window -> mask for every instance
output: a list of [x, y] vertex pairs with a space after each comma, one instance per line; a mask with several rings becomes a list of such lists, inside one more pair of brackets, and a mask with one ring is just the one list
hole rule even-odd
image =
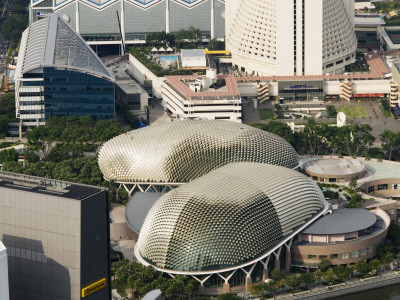
[[331, 254], [330, 257], [330, 259], [337, 259], [338, 258], [338, 254]]
[[363, 256], [367, 254], [367, 248], [365, 248], [361, 250], [361, 256]]
[[388, 186], [387, 184], [379, 184], [377, 189], [380, 190], [387, 190]]
[[349, 254], [347, 253], [342, 253], [341, 255], [341, 259], [348, 259], [349, 258]]
[[308, 255], [308, 259], [316, 259], [316, 255]]
[[359, 255], [359, 251], [357, 250], [353, 250], [351, 254], [351, 257], [354, 258], [358, 257]]
[[322, 259], [327, 259], [327, 256], [325, 255], [320, 255], [319, 257], [320, 261]]
[[369, 188], [368, 186], [368, 190], [367, 193], [371, 193], [375, 191], [375, 187], [374, 186], [370, 186]]
[[400, 184], [392, 184], [391, 187], [393, 189], [399, 189], [400, 188]]
[[374, 249], [374, 245], [371, 245], [369, 248], [368, 253], [372, 253]]
[[394, 209], [388, 209], [387, 211], [388, 215], [393, 215], [394, 213]]

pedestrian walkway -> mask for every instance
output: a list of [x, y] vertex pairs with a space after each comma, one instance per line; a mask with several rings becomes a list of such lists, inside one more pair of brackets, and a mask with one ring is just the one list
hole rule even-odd
[[114, 250], [119, 251], [123, 253], [124, 257], [132, 261], [134, 257], [134, 248], [138, 237], [128, 226], [126, 223], [124, 213], [125, 215], [125, 206], [120, 204], [115, 203], [111, 203], [110, 222], [110, 241], [117, 241], [117, 246], [114, 247]]
[[318, 300], [323, 299], [328, 299], [341, 296], [364, 291], [377, 288], [391, 285], [400, 283], [400, 276], [399, 272], [386, 272], [375, 278], [362, 281], [359, 279], [353, 278], [352, 280], [346, 281], [346, 285], [340, 285], [336, 286], [329, 290], [324, 286], [320, 286], [310, 289], [310, 293], [305, 293], [291, 296], [290, 294], [278, 295], [274, 298], [277, 300], [296, 299]]

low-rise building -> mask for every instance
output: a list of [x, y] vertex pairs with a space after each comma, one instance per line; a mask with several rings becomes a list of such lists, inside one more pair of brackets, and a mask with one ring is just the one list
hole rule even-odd
[[236, 79], [233, 75], [221, 76], [216, 77], [216, 70], [207, 70], [207, 76], [201, 76], [192, 75], [188, 76], [166, 76], [162, 86], [162, 96], [164, 109], [173, 115], [173, 117], [181, 119], [194, 118], [222, 119], [242, 123], [242, 112], [241, 99], [237, 85]]
[[326, 259], [330, 265], [344, 265], [348, 266], [357, 262], [373, 259], [377, 254], [377, 249], [379, 245], [383, 244], [390, 224], [390, 218], [382, 209], [377, 208], [370, 211], [363, 209], [345, 209], [333, 210], [331, 214], [327, 214], [316, 221], [298, 235], [297, 241], [293, 244], [291, 249], [292, 255], [292, 266], [310, 268], [317, 268], [321, 259]]
[[332, 183], [341, 182], [349, 182], [353, 178], [359, 179], [363, 177], [367, 170], [366, 165], [358, 159], [332, 158], [330, 159], [325, 159], [313, 160], [304, 164], [303, 168], [306, 174], [314, 180], [316, 181]]
[[207, 67], [207, 61], [205, 53], [203, 49], [182, 49], [181, 52], [180, 56], [181, 60], [181, 68], [188, 69], [206, 69]]

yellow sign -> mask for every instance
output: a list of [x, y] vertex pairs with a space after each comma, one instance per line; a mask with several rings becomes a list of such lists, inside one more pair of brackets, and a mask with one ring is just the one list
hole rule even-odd
[[105, 287], [106, 287], [106, 278], [104, 278], [82, 289], [82, 298], [88, 296], [93, 293]]

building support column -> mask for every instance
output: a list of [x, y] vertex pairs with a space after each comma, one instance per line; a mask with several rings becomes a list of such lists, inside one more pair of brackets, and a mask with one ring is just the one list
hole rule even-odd
[[223, 293], [229, 293], [231, 292], [230, 285], [229, 283], [225, 282], [223, 284]]
[[215, 27], [214, 14], [215, 16], [214, 7], [214, 0], [211, 0], [211, 17], [210, 15], [211, 20], [211, 24], [210, 29], [211, 27], [210, 33], [211, 39], [214, 39], [215, 37]]
[[166, 28], [165, 29], [166, 33], [170, 33], [170, 28], [169, 13], [169, 0], [166, 0], [166, 26], [165, 24]]
[[285, 269], [284, 271], [285, 273], [289, 273], [290, 272], [291, 262], [291, 246], [293, 241], [293, 237], [283, 245], [287, 246], [286, 247], [285, 265]]
[[76, 0], [75, 3], [75, 15], [76, 13], [75, 20], [75, 29], [77, 33], [80, 33], [80, 22], [79, 5], [79, 0]]
[[289, 273], [290, 272], [291, 262], [291, 254], [290, 249], [287, 249], [286, 253], [285, 268], [285, 273]]
[[276, 250], [278, 252], [273, 252], [273, 253], [275, 257], [274, 268], [280, 271], [281, 271], [280, 264], [280, 253], [281, 255], [282, 245], [280, 248]]
[[[125, 26], [125, 19], [124, 4], [124, 0], [121, 0], [121, 28], [122, 42], [124, 46], [125, 44], [126, 39]], [[125, 52], [125, 49], [124, 50]]]
[[264, 266], [262, 276], [262, 280], [264, 281], [268, 279], [269, 279], [268, 269], [268, 265], [270, 258], [270, 256], [269, 256], [267, 257], [266, 257], [265, 261], [260, 261], [263, 265]]
[[245, 282], [245, 287], [246, 291], [249, 291], [251, 284], [252, 286], [252, 281], [251, 277], [247, 276], [246, 275]]

